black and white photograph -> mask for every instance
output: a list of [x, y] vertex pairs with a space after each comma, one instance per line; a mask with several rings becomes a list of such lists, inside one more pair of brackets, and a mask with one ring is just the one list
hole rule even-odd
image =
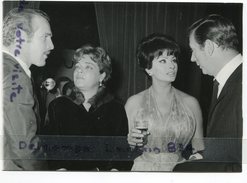
[[244, 16], [245, 4], [241, 1], [214, 2], [138, 1], [39, 1], [17, 0], [15, 1], [1, 1], [2, 11], [2, 83], [2, 106], [1, 159], [3, 172], [47, 172], [64, 174], [73, 172], [82, 173], [112, 173], [116, 177], [122, 173], [135, 174], [141, 173], [177, 174], [181, 173], [192, 174], [209, 173], [213, 175], [232, 173], [239, 175], [243, 174], [246, 161], [243, 157], [245, 139], [244, 134], [243, 90], [244, 58]]

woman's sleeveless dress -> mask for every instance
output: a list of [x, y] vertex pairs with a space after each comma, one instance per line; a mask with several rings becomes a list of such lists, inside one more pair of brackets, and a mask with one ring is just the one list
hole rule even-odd
[[184, 105], [181, 98], [174, 88], [172, 88], [173, 92], [173, 97], [171, 101], [170, 111], [166, 117], [166, 118], [163, 117], [157, 106], [157, 102], [153, 94], [151, 86], [148, 90], [144, 91], [143, 103], [142, 104], [144, 112], [149, 118], [148, 130], [150, 133], [147, 138], [147, 143], [142, 149], [143, 153], [138, 157], [134, 160], [134, 164], [131, 171], [172, 171], [176, 164], [182, 160], [181, 152], [187, 145], [191, 140], [195, 132], [196, 127], [196, 123], [195, 118], [191, 111]]

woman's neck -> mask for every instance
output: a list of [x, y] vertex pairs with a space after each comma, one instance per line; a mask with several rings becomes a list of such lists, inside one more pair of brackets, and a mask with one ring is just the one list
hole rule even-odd
[[84, 103], [88, 103], [88, 100], [94, 96], [94, 94], [95, 96], [98, 90], [98, 88], [94, 88], [90, 90], [81, 90], [81, 91], [83, 94], [85, 99]]
[[153, 82], [152, 86], [151, 87], [152, 96], [153, 96], [155, 104], [157, 107], [157, 109], [161, 115], [162, 116], [166, 116], [169, 114], [172, 103], [173, 97], [172, 86], [170, 82]]
[[152, 85], [152, 89], [156, 97], [157, 96], [158, 98], [162, 98], [166, 97], [166, 98], [171, 95], [172, 95], [172, 84], [170, 82], [164, 83], [166, 82], [161, 82], [153, 81]]

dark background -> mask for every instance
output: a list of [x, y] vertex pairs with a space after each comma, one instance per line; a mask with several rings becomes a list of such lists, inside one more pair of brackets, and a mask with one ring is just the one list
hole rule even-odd
[[[206, 126], [207, 117], [210, 101], [212, 89], [212, 77], [203, 75], [195, 63], [190, 62], [190, 58], [191, 54], [188, 46], [187, 29], [194, 21], [204, 17], [209, 14], [220, 14], [230, 19], [236, 27], [239, 34], [239, 39], [241, 43], [240, 52], [242, 52], [242, 3], [170, 3], [162, 2], [156, 3], [152, 2], [128, 3], [123, 2], [119, 3], [115, 2], [106, 3], [96, 2], [57, 2], [41, 1], [39, 2], [30, 2], [24, 7], [29, 7], [41, 9], [49, 15], [51, 27], [53, 34], [53, 41], [55, 48], [51, 53], [48, 59], [45, 67], [39, 68], [32, 65], [31, 69], [36, 79], [37, 87], [48, 77], [56, 78], [65, 75], [71, 78], [73, 71], [73, 64], [72, 59], [73, 51], [84, 44], [90, 43], [97, 46], [99, 45], [107, 50], [113, 61], [113, 75], [109, 87], [115, 95], [125, 103], [128, 97], [145, 89], [150, 85], [150, 81], [146, 77], [144, 73], [138, 68], [135, 57], [135, 52], [136, 46], [140, 39], [153, 32], [161, 32], [169, 35], [175, 38], [181, 47], [182, 52], [179, 60], [179, 71], [174, 86], [179, 89], [197, 98], [201, 106], [204, 120], [204, 126]], [[18, 1], [14, 2], [5, 1], [3, 4], [4, 15], [12, 8], [18, 6]]]

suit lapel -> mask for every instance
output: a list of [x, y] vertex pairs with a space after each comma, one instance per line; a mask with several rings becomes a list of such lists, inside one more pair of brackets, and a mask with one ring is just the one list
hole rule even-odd
[[[13, 62], [11, 63], [5, 63], [7, 64], [16, 65], [14, 64], [19, 64], [20, 67], [19, 67], [22, 73], [25, 74], [26, 78], [30, 80], [32, 92], [33, 97], [34, 101], [34, 104], [33, 109], [36, 117], [37, 123], [37, 131], [39, 132], [41, 124], [40, 125], [41, 121], [39, 110], [39, 104], [36, 92], [34, 80], [33, 79], [31, 75], [31, 78], [27, 75], [25, 71], [22, 67], [14, 57], [8, 54], [3, 52], [3, 57], [5, 58], [7, 58], [2, 60], [6, 61], [4, 60], [8, 59], [9, 62]], [[29, 87], [27, 86], [26, 86], [24, 87]]]
[[230, 84], [229, 83], [231, 82], [227, 82], [224, 86], [219, 96], [214, 104], [213, 103], [209, 111], [209, 118], [208, 119], [210, 120], [212, 116], [212, 114], [214, 110], [219, 103], [225, 96], [228, 90], [228, 88]]
[[216, 107], [220, 102], [226, 95], [234, 85], [235, 82], [239, 72], [241, 73], [242, 71], [242, 63], [240, 66], [239, 65], [235, 71], [234, 71], [225, 84], [217, 100], [216, 101], [211, 107], [209, 111], [208, 121], [210, 122], [212, 117], [212, 113], [213, 114]]
[[6, 61], [4, 60], [8, 60], [8, 62], [12, 62], [13, 63], [8, 63], [4, 62], [7, 64], [16, 65], [17, 64], [21, 67], [19, 67], [22, 73], [24, 73], [28, 78], [28, 76], [22, 67], [15, 58], [8, 54], [4, 52], [3, 51], [3, 55], [4, 59], [2, 60]]

